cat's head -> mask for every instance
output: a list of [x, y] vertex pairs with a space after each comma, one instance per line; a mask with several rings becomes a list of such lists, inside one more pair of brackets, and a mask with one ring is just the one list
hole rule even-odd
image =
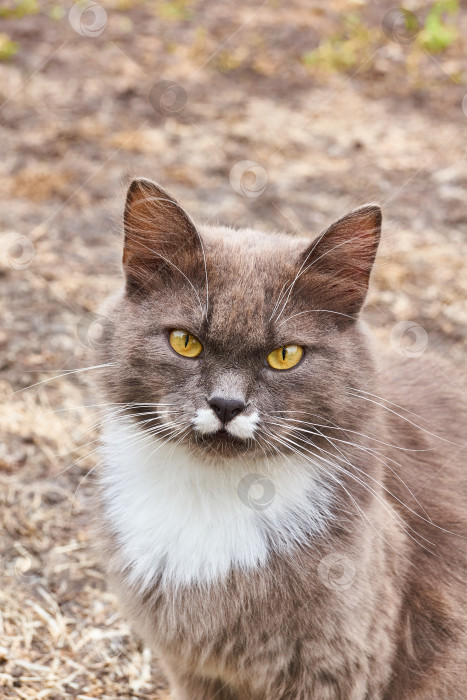
[[181, 206], [162, 188], [147, 180], [133, 180], [128, 192], [124, 216], [125, 236], [123, 262], [126, 280], [124, 292], [105, 310], [110, 320], [96, 360], [109, 364], [104, 373], [103, 389], [108, 400], [124, 415], [128, 415], [157, 440], [179, 440], [201, 457], [217, 460], [292, 452], [300, 445], [319, 440], [330, 424], [348, 428], [358, 422], [349, 393], [350, 387], [368, 386], [372, 373], [372, 361], [367, 338], [357, 318], [366, 295], [380, 234], [381, 214], [379, 207], [371, 204], [357, 209], [335, 223], [313, 240], [282, 234], [266, 234], [250, 229], [236, 230], [224, 227], [197, 227]]

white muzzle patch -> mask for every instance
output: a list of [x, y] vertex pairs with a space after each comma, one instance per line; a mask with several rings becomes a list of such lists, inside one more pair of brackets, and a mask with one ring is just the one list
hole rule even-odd
[[[226, 424], [225, 428], [228, 433], [234, 437], [245, 440], [254, 437], [255, 430], [259, 420], [259, 416], [256, 410], [250, 415], [240, 414]], [[222, 428], [222, 424], [211, 408], [203, 408], [197, 410], [192, 422], [195, 429], [202, 435], [207, 435], [215, 433]]]

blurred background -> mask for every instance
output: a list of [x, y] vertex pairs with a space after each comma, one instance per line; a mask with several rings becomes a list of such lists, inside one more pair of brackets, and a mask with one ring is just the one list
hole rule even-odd
[[136, 174], [157, 180], [175, 195], [196, 220], [313, 235], [353, 207], [373, 200], [384, 209], [384, 238], [366, 314], [385, 350], [416, 358], [425, 353], [441, 353], [458, 367], [464, 362], [466, 337], [467, 181], [467, 11], [455, 0], [408, 2], [402, 11], [390, 1], [358, 2], [299, 0], [222, 0], [121, 0], [69, 2], [58, 0], [3, 0], [0, 9], [0, 261], [1, 311], [0, 348], [0, 555], [0, 698], [168, 698], [157, 664], [140, 648], [121, 619], [91, 547], [92, 470], [98, 466], [96, 437], [100, 410], [86, 385], [93, 370], [71, 372], [87, 366], [86, 352], [100, 340], [99, 303], [121, 284], [121, 217], [127, 178]]

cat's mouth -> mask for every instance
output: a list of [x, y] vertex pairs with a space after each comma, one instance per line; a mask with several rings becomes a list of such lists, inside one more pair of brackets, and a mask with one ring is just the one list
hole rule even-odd
[[199, 436], [195, 443], [191, 447], [201, 449], [203, 456], [211, 456], [217, 459], [220, 457], [230, 458], [235, 457], [250, 451], [252, 446], [250, 440], [243, 439], [231, 434], [226, 428], [222, 427], [217, 431]]
[[227, 429], [223, 427], [213, 433], [203, 436], [203, 440], [216, 440], [220, 442], [229, 442], [233, 444], [244, 444], [245, 440], [239, 438], [231, 434]]
[[215, 437], [222, 438], [232, 438], [235, 436], [230, 435], [230, 434], [225, 428], [221, 428], [215, 433], [214, 434]]

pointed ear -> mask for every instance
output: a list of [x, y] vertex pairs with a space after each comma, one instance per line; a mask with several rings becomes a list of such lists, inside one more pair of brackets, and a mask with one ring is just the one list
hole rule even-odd
[[189, 216], [170, 194], [157, 184], [147, 179], [134, 179], [128, 189], [124, 213], [124, 241], [123, 264], [127, 279], [127, 289], [129, 293], [150, 290], [155, 275], [186, 275], [203, 260], [202, 242], [194, 224]]
[[301, 293], [313, 296], [313, 302], [320, 304], [319, 308], [355, 317], [363, 305], [368, 289], [369, 279], [380, 238], [382, 216], [380, 207], [374, 204], [368, 204], [353, 211], [334, 223], [327, 229], [309, 246], [300, 259], [301, 268], [297, 278]]

